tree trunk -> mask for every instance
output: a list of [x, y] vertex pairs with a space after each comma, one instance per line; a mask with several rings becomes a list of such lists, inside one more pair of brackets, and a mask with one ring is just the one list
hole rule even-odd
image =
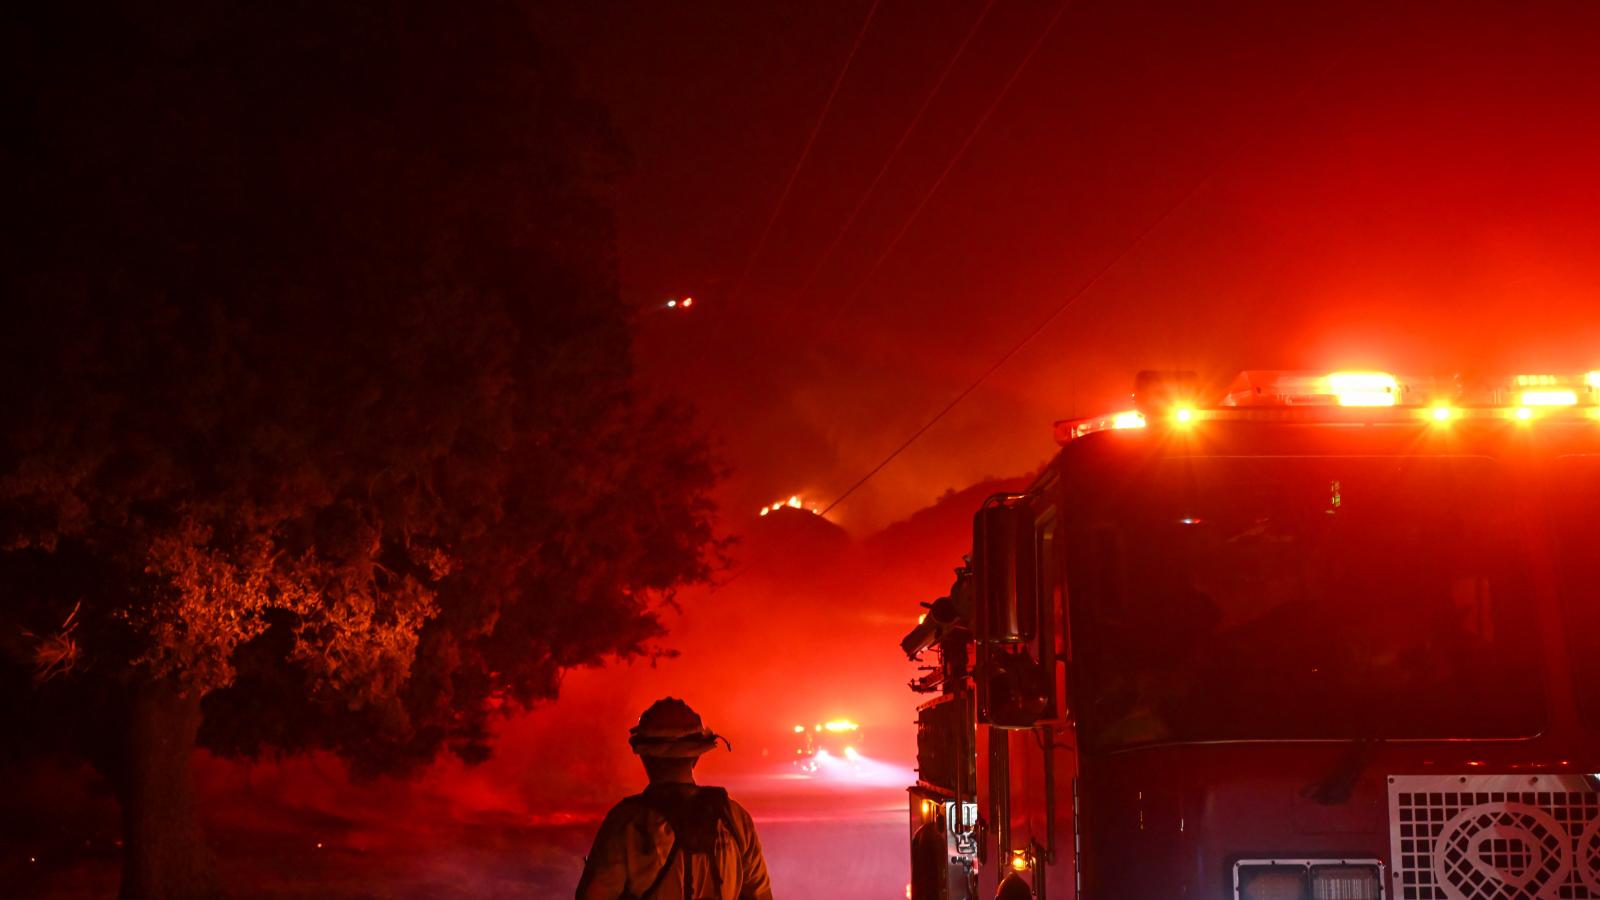
[[166, 682], [140, 682], [132, 690], [119, 789], [123, 828], [123, 867], [119, 900], [208, 900], [222, 896], [211, 854], [203, 839], [197, 815], [191, 758], [201, 718], [200, 696], [183, 696], [175, 686]]

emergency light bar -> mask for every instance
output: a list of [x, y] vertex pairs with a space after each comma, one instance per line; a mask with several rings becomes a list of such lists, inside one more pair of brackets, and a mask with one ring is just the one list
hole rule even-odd
[[1096, 431], [1142, 428], [1153, 424], [1182, 431], [1210, 419], [1366, 423], [1388, 421], [1424, 421], [1444, 426], [1461, 419], [1497, 419], [1523, 423], [1546, 417], [1600, 419], [1600, 369], [1583, 373], [1515, 375], [1488, 382], [1461, 377], [1403, 376], [1377, 371], [1339, 371], [1328, 373], [1285, 371], [1244, 371], [1215, 402], [1200, 402], [1196, 376], [1186, 372], [1140, 372], [1136, 384], [1135, 409], [1084, 419], [1055, 422], [1055, 438], [1062, 445]]
[[1389, 407], [1401, 405], [1405, 387], [1395, 375], [1382, 372], [1343, 371], [1324, 374], [1312, 374], [1292, 372], [1246, 371], [1237, 378], [1222, 403], [1228, 406], [1278, 405], [1293, 406]]

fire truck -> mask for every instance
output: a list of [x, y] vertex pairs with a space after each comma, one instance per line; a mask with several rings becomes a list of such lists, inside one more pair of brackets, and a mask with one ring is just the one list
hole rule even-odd
[[901, 648], [926, 664], [911, 688], [928, 698], [917, 708], [917, 781], [909, 790], [912, 900], [995, 898], [1121, 900], [1593, 900], [1600, 897], [1600, 469], [1600, 373], [1435, 377], [1355, 372], [1251, 372], [1209, 391], [1186, 373], [1140, 373], [1131, 410], [1055, 425], [1060, 451], [1025, 492], [991, 496], [974, 515], [973, 544], [947, 595], [934, 600]]

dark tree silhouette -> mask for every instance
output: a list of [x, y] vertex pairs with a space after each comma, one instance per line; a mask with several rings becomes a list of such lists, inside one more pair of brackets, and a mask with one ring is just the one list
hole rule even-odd
[[630, 379], [630, 320], [617, 291], [607, 190], [623, 160], [603, 112], [578, 100], [514, 3], [438, 4], [358, 2], [32, 4], [10, 12], [1, 38], [7, 106], [3, 324], [0, 328], [0, 645], [6, 656], [5, 710], [36, 725], [32, 737], [81, 747], [115, 786], [124, 811], [123, 898], [200, 898], [220, 891], [195, 820], [188, 757], [196, 741], [228, 753], [332, 747], [369, 770], [400, 770], [446, 751], [481, 759], [492, 716], [554, 696], [563, 669], [654, 651], [662, 631], [655, 612], [676, 586], [706, 578], [716, 553], [707, 494], [718, 471], [684, 410], [643, 395]]

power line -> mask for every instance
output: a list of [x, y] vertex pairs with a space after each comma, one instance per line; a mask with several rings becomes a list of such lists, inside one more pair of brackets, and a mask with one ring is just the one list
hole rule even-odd
[[1070, 306], [1100, 282], [1102, 278], [1140, 247], [1155, 230], [1192, 199], [1213, 176], [1208, 174], [1154, 220], [1129, 244], [1098, 270], [1075, 291], [1070, 294], [1027, 334], [1002, 354], [999, 359], [957, 395], [901, 444], [824, 508], [820, 512], [825, 514], [841, 503], [913, 444], [1041, 333]]
[[853, 42], [844, 63], [833, 84], [820, 112], [786, 181], [767, 221], [751, 250], [743, 270], [729, 297], [730, 304], [739, 297], [780, 214], [812, 149], [882, 0], [873, 0]]
[[1071, 4], [1070, 0], [1065, 0], [1045, 26], [997, 94], [976, 122], [962, 143], [899, 229], [841, 305], [835, 309], [825, 328], [831, 330], [862, 294], [878, 270], [897, 247], [945, 181], [965, 155], [987, 122], [996, 111], [1036, 54], [1048, 38]]
[[996, 0], [987, 1], [943, 68], [907, 126], [858, 201], [848, 214], [836, 234], [819, 256], [814, 266], [797, 291], [797, 296], [804, 297], [810, 290], [827, 262], [846, 236], [921, 122], [971, 41], [980, 29]]
[[[840, 505], [910, 447], [1019, 352], [1036, 338], [1069, 307], [1092, 289], [1112, 270], [1137, 249], [1162, 225], [1193, 199], [1223, 168], [1221, 160], [1139, 233], [1135, 238], [1059, 304], [1032, 329], [1002, 354], [1000, 358], [889, 454], [819, 512], [824, 515]], [[1299, 103], [1337, 68], [1345, 57], [1341, 56], [1332, 60], [1303, 86], [1287, 104], [1291, 108]], [[720, 590], [757, 568], [763, 560], [757, 559], [748, 563], [712, 590]], [[1239, 138], [1227, 151], [1236, 154], [1241, 148], [1260, 136], [1259, 132]], [[1392, 13], [1377, 24], [1390, 20]]]
[[[1149, 236], [1194, 198], [1224, 168], [1220, 159], [1196, 183], [1141, 231], [1137, 236], [1076, 290], [1070, 294], [1030, 331], [1001, 355], [999, 359], [882, 460], [820, 511], [825, 514], [839, 505], [913, 444], [1041, 333], [1075, 302], [1089, 292], [1112, 270], [1146, 242]], [[1331, 60], [1299, 89], [1286, 105], [1290, 108], [1297, 106], [1344, 61], [1348, 52]], [[1260, 137], [1265, 130], [1265, 125], [1256, 132], [1242, 136], [1231, 145], [1226, 155], [1238, 155], [1242, 148]], [[1389, 20], [1386, 15], [1380, 24]]]
[[[1134, 239], [1100, 268], [1075, 291], [1071, 293], [1032, 329], [1008, 349], [990, 366], [891, 452], [817, 513], [824, 516], [842, 503], [909, 448], [1042, 332], [1071, 305], [1094, 287], [1111, 271], [1143, 244], [1149, 236], [1196, 195], [1214, 176], [1214, 171], [1199, 180], [1139, 233]], [[751, 562], [717, 587], [721, 588], [742, 576], [756, 566], [756, 562]]]

